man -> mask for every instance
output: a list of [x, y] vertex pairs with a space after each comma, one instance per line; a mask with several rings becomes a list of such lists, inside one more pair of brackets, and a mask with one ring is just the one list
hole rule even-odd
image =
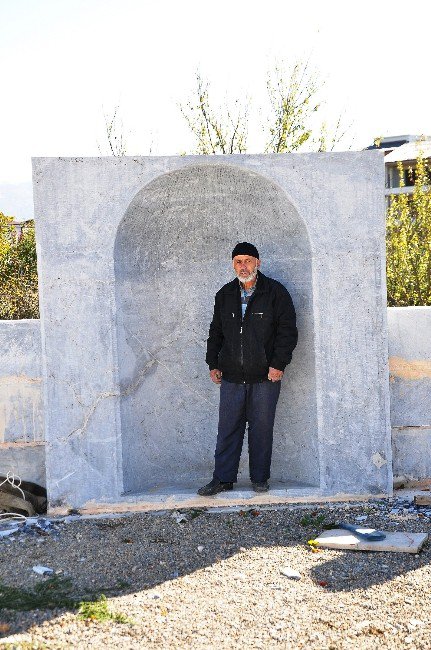
[[215, 456], [215, 467], [212, 481], [198, 490], [198, 494], [205, 496], [232, 489], [236, 481], [246, 424], [248, 422], [249, 471], [253, 489], [257, 492], [266, 492], [269, 488], [268, 481], [270, 473], [275, 412], [280, 390], [280, 383], [286, 366], [291, 360], [293, 351], [297, 343], [296, 315], [290, 294], [282, 284], [262, 274], [259, 270], [260, 264], [259, 253], [254, 245], [244, 242], [236, 245], [232, 253], [233, 267], [237, 278], [221, 288], [216, 294], [213, 318], [209, 330], [206, 359], [212, 382], [221, 385], [218, 432]]

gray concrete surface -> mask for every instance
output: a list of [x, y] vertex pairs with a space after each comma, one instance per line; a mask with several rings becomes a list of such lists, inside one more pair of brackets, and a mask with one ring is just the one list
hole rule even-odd
[[392, 437], [394, 460], [394, 475], [402, 475], [411, 480], [419, 480], [431, 477], [431, 307], [402, 307], [388, 309], [390, 386]]
[[30, 481], [46, 488], [45, 453], [45, 445], [43, 442], [31, 443], [15, 443], [4, 443], [0, 444], [0, 475], [6, 476], [9, 472], [18, 476], [24, 481]]
[[383, 158], [379, 152], [323, 154], [189, 157], [34, 159], [34, 194], [41, 300], [47, 451], [47, 481], [51, 507], [77, 506], [127, 499], [127, 493], [158, 491], [161, 485], [187, 486], [211, 475], [217, 416], [218, 388], [208, 382], [204, 350], [215, 290], [230, 278], [230, 251], [237, 240], [250, 239], [260, 247], [264, 272], [284, 282], [292, 294], [298, 314], [300, 342], [285, 378], [275, 432], [273, 479], [309, 486], [310, 494], [378, 494], [391, 492], [392, 470], [390, 437], [384, 266]]
[[43, 421], [43, 407], [41, 377], [41, 345], [40, 320], [0, 321], [0, 346], [1, 352], [0, 393], [0, 443], [21, 442], [35, 442], [44, 440]]

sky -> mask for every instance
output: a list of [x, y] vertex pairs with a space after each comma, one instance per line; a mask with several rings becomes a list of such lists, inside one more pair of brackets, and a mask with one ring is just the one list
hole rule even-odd
[[343, 0], [314, 1], [267, 0], [256, 4], [241, 0], [209, 2], [183, 0], [0, 0], [0, 211], [25, 216], [30, 211], [31, 156], [93, 156], [108, 153], [104, 119], [118, 107], [117, 118], [129, 155], [167, 155], [193, 151], [193, 139], [178, 107], [192, 96], [197, 70], [209, 83], [213, 103], [221, 105], [248, 97], [255, 111], [251, 114], [250, 152], [261, 151], [264, 143], [259, 123], [265, 115], [267, 73], [279, 64], [286, 70], [298, 60], [308, 60], [321, 84], [322, 118], [331, 125], [342, 112], [345, 125], [350, 125], [341, 149], [361, 149], [372, 143], [374, 137], [401, 134], [430, 134], [429, 33], [431, 10], [426, 1], [363, 1], [354, 5]]

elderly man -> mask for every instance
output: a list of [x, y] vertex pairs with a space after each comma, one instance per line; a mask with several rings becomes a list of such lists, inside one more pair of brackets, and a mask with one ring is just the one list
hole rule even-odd
[[221, 288], [216, 294], [213, 318], [209, 330], [206, 359], [212, 382], [221, 385], [220, 396], [218, 435], [215, 454], [215, 467], [212, 481], [198, 490], [198, 494], [205, 496], [232, 489], [236, 480], [246, 425], [248, 421], [249, 472], [253, 488], [256, 492], [265, 492], [269, 489], [268, 480], [270, 476], [275, 411], [280, 391], [280, 383], [286, 366], [291, 360], [293, 351], [297, 343], [297, 332], [295, 311], [290, 294], [282, 284], [262, 274], [259, 270], [260, 264], [259, 253], [254, 245], [244, 242], [236, 245], [232, 253], [233, 267], [237, 278]]

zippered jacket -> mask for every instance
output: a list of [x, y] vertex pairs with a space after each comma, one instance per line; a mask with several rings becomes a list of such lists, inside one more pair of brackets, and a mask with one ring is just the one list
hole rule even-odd
[[242, 317], [240, 283], [235, 279], [222, 287], [215, 296], [214, 312], [207, 341], [206, 361], [210, 370], [217, 369], [221, 370], [225, 380], [237, 383], [255, 383], [267, 379], [269, 367], [283, 371], [290, 362], [298, 338], [295, 309], [290, 294], [282, 284], [266, 276], [258, 271], [256, 286], [248, 301], [244, 319]]

